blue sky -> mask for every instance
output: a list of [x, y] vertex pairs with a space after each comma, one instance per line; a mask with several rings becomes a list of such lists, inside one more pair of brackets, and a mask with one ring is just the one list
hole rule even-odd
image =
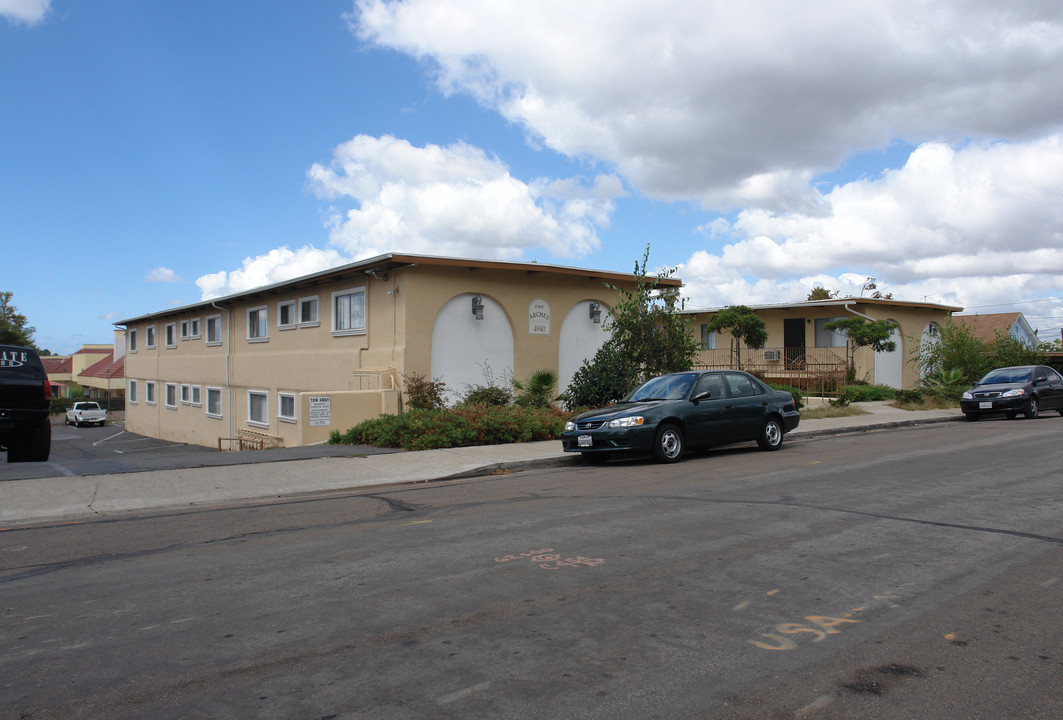
[[690, 306], [801, 301], [814, 284], [856, 295], [868, 274], [898, 299], [945, 302], [981, 312], [1023, 311], [1045, 339], [1059, 337], [1063, 314], [1063, 11], [1053, 3], [970, 0], [790, 3], [761, 0], [705, 6], [680, 0], [652, 5], [622, 0], [515, 4], [481, 1], [155, 2], [128, 0], [0, 0], [0, 285], [35, 327], [37, 344], [60, 354], [112, 338], [112, 321], [288, 278], [387, 251], [526, 260], [628, 272], [649, 243], [651, 266], [678, 266]]

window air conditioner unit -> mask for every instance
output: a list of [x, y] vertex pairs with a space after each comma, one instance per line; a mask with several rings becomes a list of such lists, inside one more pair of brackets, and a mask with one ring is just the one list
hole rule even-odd
[[780, 350], [764, 350], [764, 357], [765, 361], [780, 361]]

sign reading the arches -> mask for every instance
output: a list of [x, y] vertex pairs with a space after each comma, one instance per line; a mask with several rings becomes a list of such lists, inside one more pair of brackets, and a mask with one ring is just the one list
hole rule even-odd
[[549, 305], [544, 299], [534, 299], [529, 306], [528, 322], [529, 320], [528, 331], [530, 335], [549, 335], [551, 318]]

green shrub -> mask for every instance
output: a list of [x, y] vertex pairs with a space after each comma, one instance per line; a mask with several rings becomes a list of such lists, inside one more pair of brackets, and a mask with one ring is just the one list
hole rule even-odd
[[542, 369], [533, 372], [526, 381], [522, 382], [513, 377], [512, 383], [518, 394], [515, 398], [515, 403], [522, 407], [545, 408], [550, 406], [558, 380], [557, 373], [547, 369]]
[[438, 379], [430, 379], [417, 373], [403, 374], [403, 380], [405, 384], [408, 404], [411, 409], [426, 409], [441, 408], [445, 406], [444, 396], [446, 389], [446, 384]]
[[330, 434], [329, 443], [402, 448], [409, 450], [417, 450], [557, 439], [570, 415], [555, 408], [526, 408], [511, 406], [495, 406], [466, 404], [452, 409], [414, 409], [400, 415], [386, 415], [363, 422], [342, 434], [336, 431]]
[[869, 385], [853, 384], [846, 387], [845, 393], [849, 398], [850, 402], [864, 402], [888, 400], [894, 399], [897, 391], [893, 388], [887, 386], [877, 385]]
[[614, 340], [609, 340], [600, 347], [591, 361], [585, 361], [575, 373], [566, 393], [559, 398], [567, 409], [603, 407], [619, 400], [638, 384], [639, 368], [627, 353]]
[[508, 389], [493, 385], [477, 385], [469, 388], [462, 398], [462, 403], [466, 405], [476, 405], [494, 407], [502, 407], [510, 404], [512, 400], [512, 394]]

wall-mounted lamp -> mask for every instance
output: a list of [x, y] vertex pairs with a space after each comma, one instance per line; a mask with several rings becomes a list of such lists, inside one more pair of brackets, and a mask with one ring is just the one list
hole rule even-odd
[[601, 324], [601, 307], [599, 302], [593, 301], [589, 305], [589, 316], [594, 324]]
[[472, 297], [472, 312], [476, 320], [484, 320], [484, 306], [482, 297], [477, 295]]

